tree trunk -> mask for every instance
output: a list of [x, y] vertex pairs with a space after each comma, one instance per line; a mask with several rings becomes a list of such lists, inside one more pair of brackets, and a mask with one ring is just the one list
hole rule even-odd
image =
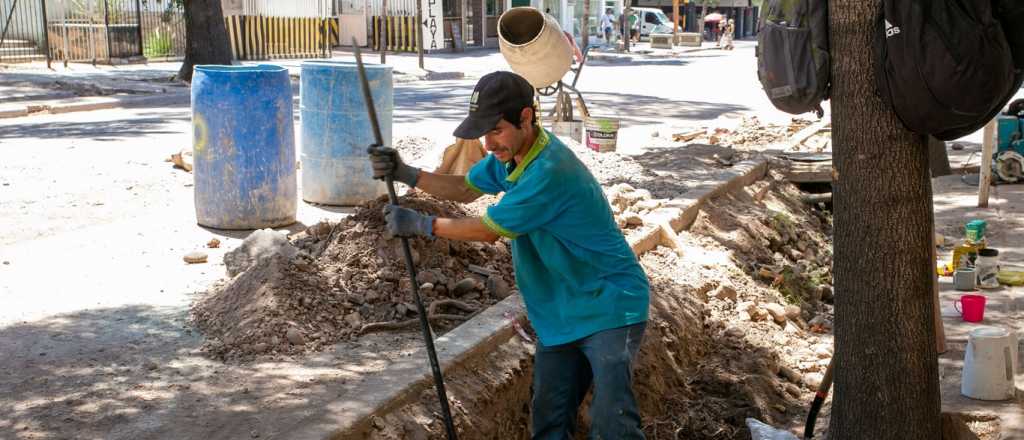
[[589, 45], [589, 15], [591, 4], [591, 0], [584, 0], [583, 5], [583, 14], [581, 18], [581, 34], [582, 44], [581, 51], [585, 51]]
[[874, 92], [872, 39], [879, 0], [835, 0], [829, 5], [832, 52], [832, 114], [834, 143], [835, 278], [835, 393], [830, 430], [831, 440], [862, 439], [941, 439], [940, 402], [933, 308], [932, 199], [925, 137], [908, 132]]
[[185, 58], [177, 77], [190, 83], [193, 73], [193, 66], [201, 64], [232, 64], [233, 57], [224, 21], [221, 0], [185, 0], [186, 45]]
[[701, 11], [700, 16], [698, 20], [697, 26], [698, 28], [698, 32], [700, 36], [700, 41], [703, 42], [704, 40], [704, 29], [705, 24], [704, 19], [706, 15], [708, 0], [703, 0], [701, 3]]

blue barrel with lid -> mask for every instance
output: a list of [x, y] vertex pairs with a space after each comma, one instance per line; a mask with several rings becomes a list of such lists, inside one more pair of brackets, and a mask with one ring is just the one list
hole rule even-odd
[[220, 229], [253, 229], [284, 226], [295, 222], [297, 206], [296, 158], [291, 86], [287, 69], [273, 65], [239, 66], [201, 65], [195, 67], [191, 91], [194, 167], [194, 192], [197, 221], [200, 225]]
[[[310, 61], [302, 63], [300, 92], [302, 197], [304, 201], [330, 205], [357, 205], [387, 193], [383, 182], [372, 178], [372, 169], [365, 149], [375, 141], [366, 108], [356, 63], [346, 62]], [[383, 65], [365, 65], [384, 144], [390, 147], [392, 138], [393, 90], [392, 67]]]

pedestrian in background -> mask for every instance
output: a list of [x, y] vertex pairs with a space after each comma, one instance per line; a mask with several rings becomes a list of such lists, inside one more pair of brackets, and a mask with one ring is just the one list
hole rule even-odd
[[600, 18], [600, 27], [607, 45], [610, 45], [614, 23], [614, 16], [612, 8], [607, 8]]
[[726, 24], [721, 38], [721, 46], [723, 50], [733, 50], [734, 48], [733, 44], [735, 28], [734, 19], [729, 19]]

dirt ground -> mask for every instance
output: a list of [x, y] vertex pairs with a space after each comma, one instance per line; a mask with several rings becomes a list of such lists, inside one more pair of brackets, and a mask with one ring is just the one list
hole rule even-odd
[[[738, 192], [715, 199], [700, 214], [692, 229], [681, 232], [678, 248], [660, 247], [643, 255], [640, 261], [652, 283], [651, 317], [636, 367], [635, 384], [647, 438], [749, 439], [744, 420], [749, 416], [786, 429], [801, 429], [807, 406], [831, 356], [831, 300], [816, 296], [830, 285], [829, 268], [820, 266], [812, 255], [829, 262], [830, 229], [829, 214], [812, 210], [800, 201], [798, 191], [776, 174]], [[456, 425], [465, 438], [527, 438], [532, 346], [519, 338], [513, 338], [482, 360], [448, 374], [446, 384], [455, 406]], [[444, 438], [443, 428], [435, 416], [439, 410], [432, 389], [425, 389], [415, 401], [372, 421], [363, 435], [373, 439]], [[797, 280], [821, 282], [812, 290], [785, 290], [799, 283], [783, 278], [796, 268], [818, 276]], [[763, 278], [757, 258], [766, 258], [783, 273], [771, 278]], [[775, 256], [765, 248], [804, 247], [805, 253]], [[582, 439], [589, 423], [585, 405], [580, 414]], [[818, 431], [827, 426], [827, 406]]]

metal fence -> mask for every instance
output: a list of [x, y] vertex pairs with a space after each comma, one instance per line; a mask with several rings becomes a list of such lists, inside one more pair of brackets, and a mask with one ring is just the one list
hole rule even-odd
[[181, 3], [173, 0], [146, 0], [141, 3], [142, 9], [141, 16], [143, 51], [144, 56], [151, 60], [158, 59], [180, 59], [184, 57], [186, 45], [186, 33], [183, 8]]
[[45, 0], [47, 37], [50, 57], [54, 60], [69, 61], [108, 62], [142, 56], [141, 0]]
[[47, 36], [43, 18], [46, 12], [46, 3], [42, 0], [0, 0], [0, 62], [19, 62], [46, 61]]

